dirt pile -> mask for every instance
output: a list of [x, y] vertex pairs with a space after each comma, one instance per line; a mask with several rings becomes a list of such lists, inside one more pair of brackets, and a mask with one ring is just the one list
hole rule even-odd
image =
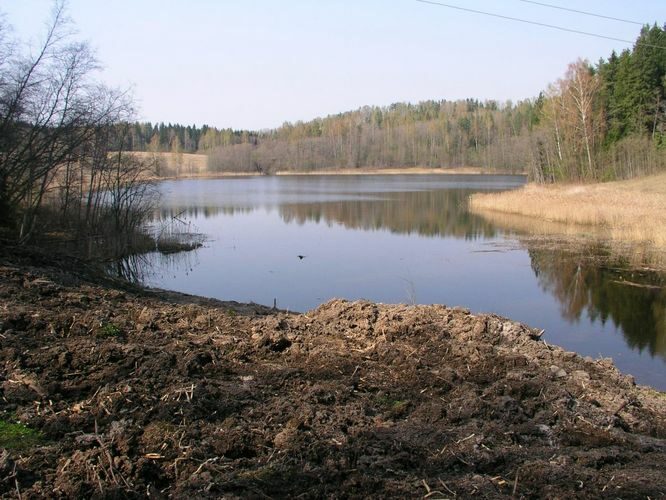
[[24, 446], [14, 440], [0, 454], [0, 495], [26, 498], [57, 497], [287, 497], [500, 497], [590, 497], [655, 498], [666, 495], [666, 395], [634, 385], [631, 377], [620, 374], [609, 361], [585, 359], [538, 340], [539, 332], [503, 318], [439, 306], [393, 306], [359, 302], [332, 301], [304, 315], [273, 313], [262, 307], [203, 300], [181, 295], [122, 290], [74, 279], [63, 271], [0, 263], [0, 419], [39, 433]]

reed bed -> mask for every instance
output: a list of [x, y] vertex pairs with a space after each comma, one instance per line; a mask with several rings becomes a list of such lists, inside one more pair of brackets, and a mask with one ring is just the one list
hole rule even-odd
[[518, 227], [508, 218], [504, 217], [501, 225], [538, 234], [558, 232], [565, 234], [591, 235], [604, 237], [613, 241], [651, 247], [658, 251], [666, 251], [666, 173], [638, 179], [600, 184], [553, 185], [547, 186], [531, 184], [517, 190], [505, 192], [473, 195], [470, 204], [471, 211], [498, 221], [497, 213], [528, 217], [534, 221], [530, 224], [523, 217], [513, 218], [514, 222], [519, 219]]

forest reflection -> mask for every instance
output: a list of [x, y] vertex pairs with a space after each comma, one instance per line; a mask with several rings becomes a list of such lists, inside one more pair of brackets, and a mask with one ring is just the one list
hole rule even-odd
[[215, 217], [219, 215], [230, 215], [251, 213], [257, 209], [256, 207], [222, 206], [215, 205], [211, 206], [204, 206], [194, 205], [184, 206], [172, 205], [170, 206], [162, 206], [153, 213], [153, 222], [166, 221], [176, 218], [189, 219], [203, 218], [207, 219]]
[[629, 346], [642, 352], [646, 349], [652, 356], [659, 355], [666, 360], [666, 276], [657, 272], [646, 270], [630, 271], [627, 260], [612, 254], [602, 243], [591, 244], [581, 251], [567, 251], [560, 248], [547, 248], [528, 244], [528, 251], [532, 264], [532, 268], [542, 289], [553, 295], [560, 302], [562, 315], [570, 321], [577, 321], [586, 313], [593, 320], [604, 322], [610, 321], [622, 331]]
[[[336, 194], [340, 199], [325, 199], [315, 202], [286, 199], [257, 200], [246, 205], [232, 205], [222, 197], [219, 204], [170, 204], [162, 206], [155, 214], [155, 220], [165, 221], [175, 218], [196, 222], [221, 216], [246, 215], [262, 210], [277, 213], [286, 225], [312, 223], [326, 225], [339, 225], [347, 229], [366, 231], [386, 231], [396, 234], [443, 238], [450, 237], [467, 240], [488, 239], [511, 235], [518, 240], [520, 246], [527, 249], [533, 271], [539, 286], [558, 302], [562, 317], [570, 324], [588, 318], [594, 323], [612, 324], [622, 332], [630, 349], [666, 359], [666, 275], [655, 271], [637, 270], [632, 258], [606, 246], [602, 240], [575, 241], [571, 235], [559, 234], [560, 244], [549, 244], [549, 238], [535, 239], [519, 235], [532, 234], [533, 229], [506, 223], [504, 219], [476, 215], [468, 211], [469, 196], [477, 190], [467, 188], [373, 192], [352, 192], [343, 186]], [[197, 258], [195, 253], [170, 256], [153, 256], [151, 260], [162, 273], [177, 275], [179, 266], [191, 270], [194, 264], [188, 260]], [[145, 260], [136, 260], [115, 271], [140, 281], [149, 266]], [[311, 198], [311, 191], [305, 191], [301, 200]], [[562, 228], [554, 228], [552, 232], [560, 232]]]
[[463, 189], [385, 193], [381, 199], [364, 199], [317, 203], [286, 204], [279, 207], [281, 217], [288, 223], [304, 224], [309, 221], [340, 224], [349, 229], [374, 230], [385, 230], [399, 234], [417, 234], [423, 236], [451, 236], [459, 238], [474, 239], [481, 237], [493, 237], [497, 234], [494, 226], [480, 217], [469, 212], [468, 207], [469, 196], [475, 191]]
[[[327, 201], [308, 203], [282, 203], [265, 208], [275, 208], [286, 223], [295, 223], [301, 225], [308, 222], [331, 224], [340, 224], [349, 229], [374, 230], [385, 230], [399, 234], [417, 234], [423, 236], [450, 236], [468, 239], [495, 237], [497, 232], [494, 225], [483, 218], [468, 211], [469, 196], [478, 190], [464, 189], [451, 189], [449, 190], [419, 191], [384, 193], [379, 196], [361, 196], [334, 201]], [[202, 206], [171, 206], [162, 206], [154, 215], [154, 220], [168, 220], [175, 217], [186, 218], [211, 218], [220, 215], [248, 214], [257, 210], [260, 206], [226, 206], [222, 205]]]

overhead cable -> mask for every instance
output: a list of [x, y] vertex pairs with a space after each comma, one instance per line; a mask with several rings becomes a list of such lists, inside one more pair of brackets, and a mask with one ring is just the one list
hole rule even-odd
[[[567, 32], [593, 37], [620, 42], [633, 45], [634, 41], [578, 30], [556, 25], [549, 24], [510, 16], [472, 9], [444, 3], [430, 0], [414, 0], [421, 3], [434, 5], [462, 11], [474, 13], [502, 19], [514, 21]], [[642, 42], [641, 46], [656, 48], [666, 50], [666, 47]]]
[[560, 6], [536, 1], [530, 0], [517, 0], [522, 2], [541, 6], [575, 13], [590, 16], [595, 17], [627, 23], [636, 25], [643, 26], [645, 23], [614, 17], [570, 8]]

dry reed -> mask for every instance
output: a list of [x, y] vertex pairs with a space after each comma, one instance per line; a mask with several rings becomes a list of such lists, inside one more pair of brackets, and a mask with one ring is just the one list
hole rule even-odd
[[[555, 233], [600, 236], [616, 242], [647, 245], [658, 251], [666, 251], [666, 173], [637, 179], [600, 184], [553, 185], [547, 186], [531, 184], [517, 190], [498, 193], [473, 194], [470, 205], [472, 211], [489, 218], [503, 226], [536, 234]], [[524, 217], [498, 217], [498, 213]], [[533, 219], [532, 224], [526, 222], [525, 217]]]

